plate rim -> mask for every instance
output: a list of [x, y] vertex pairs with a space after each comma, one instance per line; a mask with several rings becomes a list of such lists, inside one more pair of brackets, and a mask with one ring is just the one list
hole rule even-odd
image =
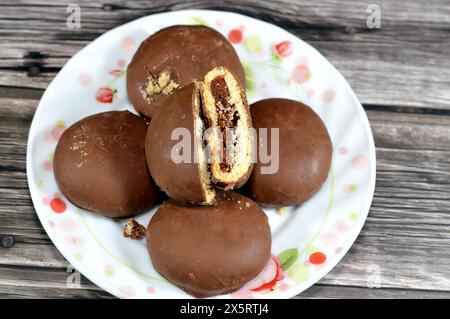
[[[363, 204], [360, 212], [361, 216], [353, 228], [351, 235], [347, 236], [341, 246], [342, 252], [324, 265], [321, 271], [317, 272], [300, 285], [296, 285], [287, 291], [280, 292], [275, 296], [266, 295], [264, 299], [274, 298], [278, 299], [294, 297], [308, 289], [328, 274], [342, 259], [348, 252], [358, 237], [367, 219], [374, 195], [376, 180], [376, 156], [375, 145], [372, 130], [366, 113], [361, 103], [348, 82], [332, 63], [319, 51], [307, 42], [296, 35], [284, 29], [277, 25], [236, 12], [217, 10], [192, 9], [170, 11], [147, 15], [120, 25], [107, 31], [91, 41], [85, 46], [78, 51], [68, 60], [46, 88], [39, 102], [32, 119], [28, 135], [26, 153], [26, 171], [28, 187], [35, 212], [40, 222], [53, 244], [59, 252], [69, 263], [72, 266], [97, 286], [114, 296], [120, 298], [114, 285], [102, 278], [85, 263], [80, 262], [75, 256], [66, 251], [62, 242], [58, 241], [55, 234], [51, 231], [50, 226], [44, 222], [44, 216], [39, 214], [35, 200], [38, 196], [33, 188], [35, 183], [32, 162], [33, 145], [30, 141], [31, 137], [36, 135], [36, 118], [43, 109], [41, 106], [49, 97], [50, 93], [49, 89], [59, 78], [64, 67], [73, 63], [73, 58], [77, 55], [89, 49], [93, 44], [97, 40], [107, 36], [121, 28], [125, 28], [129, 25], [148, 18], [160, 15], [182, 14], [191, 15], [205, 14], [210, 13], [232, 15], [245, 18], [260, 23], [266, 24], [281, 31], [285, 32], [299, 40], [315, 53], [320, 56], [323, 60], [333, 71], [341, 83], [346, 86], [349, 93], [348, 95], [355, 104], [358, 111], [358, 115], [362, 122], [368, 138], [368, 154], [370, 166], [369, 168], [370, 172], [369, 181]], [[154, 294], [152, 299], [163, 299], [165, 298]], [[173, 299], [183, 299], [191, 297], [187, 295], [184, 297], [176, 297]]]

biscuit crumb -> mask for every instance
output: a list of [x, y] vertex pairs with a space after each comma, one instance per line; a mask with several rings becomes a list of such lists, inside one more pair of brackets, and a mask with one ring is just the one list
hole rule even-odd
[[148, 79], [147, 83], [143, 91], [143, 98], [149, 101], [152, 95], [161, 93], [165, 95], [171, 95], [172, 91], [178, 88], [179, 84], [174, 81], [170, 78], [170, 73], [166, 71], [162, 71], [164, 72], [159, 73], [157, 77], [150, 75]]
[[136, 220], [132, 219], [126, 219], [123, 234], [125, 237], [129, 237], [132, 239], [141, 239], [145, 237], [146, 233], [146, 229], [143, 225], [139, 224]]
[[245, 203], [246, 208], [247, 207], [250, 207], [251, 206], [250, 203]]

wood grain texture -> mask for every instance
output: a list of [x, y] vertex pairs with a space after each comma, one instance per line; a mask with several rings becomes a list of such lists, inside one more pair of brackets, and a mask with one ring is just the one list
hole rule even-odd
[[[78, 298], [89, 298], [96, 297], [109, 298], [113, 297], [88, 281], [84, 276], [80, 275], [80, 279], [79, 286], [74, 286], [74, 276], [70, 277], [75, 271], [71, 268], [67, 268], [68, 265], [63, 265], [59, 267], [50, 268], [41, 266], [38, 268], [31, 265], [23, 266], [18, 267], [6, 266], [0, 266], [0, 294], [4, 297], [23, 297], [34, 298], [38, 297], [51, 298], [69, 298], [73, 297]], [[366, 287], [344, 286], [340, 283], [335, 285], [325, 284], [322, 281], [295, 298], [382, 298], [450, 298], [450, 292], [446, 291], [432, 290], [402, 289], [391, 289], [385, 288], [371, 289]]]
[[66, 28], [66, 5], [74, 1], [2, 1], [0, 16], [0, 86], [14, 86], [44, 89], [57, 72], [72, 55], [96, 37], [117, 26], [148, 14], [190, 8], [204, 8], [228, 10], [243, 13], [281, 26], [294, 33], [317, 48], [337, 67], [348, 80], [363, 103], [368, 104], [450, 109], [450, 62], [450, 38], [448, 34], [450, 27], [450, 1], [395, 1], [389, 0], [377, 1], [381, 9], [381, 29], [371, 30], [366, 27], [367, 6], [373, 2], [368, 0], [348, 1], [289, 1], [285, 0], [267, 1], [252, 0], [240, 1], [161, 1], [87, 1], [76, 1], [82, 9], [82, 27], [79, 31]]
[[[75, 278], [79, 275], [74, 275], [73, 269], [50, 269], [30, 267], [0, 267], [0, 295], [5, 298], [115, 298], [88, 281], [84, 276], [80, 275], [79, 285], [75, 285]], [[384, 288], [376, 289], [353, 287], [332, 286], [329, 285], [317, 284], [295, 298], [297, 299], [321, 298], [433, 298], [450, 298], [450, 292], [412, 290], [410, 289], [388, 289]]]
[[[186, 2], [181, 0], [131, 1], [88, 1], [30, 0], [10, 1], [0, 0], [0, 236], [12, 235], [16, 243], [10, 248], [0, 248], [0, 296], [11, 298], [61, 297], [104, 298], [113, 297], [82, 277], [80, 288], [66, 287], [68, 263], [52, 244], [42, 227], [32, 206], [26, 179], [26, 145], [29, 127], [40, 97], [48, 84], [68, 59], [93, 39], [110, 29], [147, 14], [189, 8], [223, 9], [242, 13], [282, 26], [310, 43], [331, 60], [350, 83], [366, 108], [373, 132], [377, 149], [377, 181], [374, 199], [368, 219], [358, 239], [340, 263], [316, 285], [301, 294], [298, 298], [450, 298], [450, 292], [450, 167], [450, 40], [450, 0], [377, 1], [382, 10], [382, 29], [374, 31], [365, 27], [367, 5], [374, 1], [290, 1], [286, 0], [266, 1], [251, 0], [215, 1], [198, 0]], [[66, 29], [66, 3], [80, 3], [82, 10], [82, 30]], [[380, 289], [369, 289], [371, 274], [378, 267], [380, 271]]]
[[0, 266], [0, 295], [5, 298], [99, 298], [114, 298], [111, 295], [89, 282], [85, 277], [78, 273], [76, 274], [73, 268], [48, 269], [44, 268], [28, 267], [20, 267]]

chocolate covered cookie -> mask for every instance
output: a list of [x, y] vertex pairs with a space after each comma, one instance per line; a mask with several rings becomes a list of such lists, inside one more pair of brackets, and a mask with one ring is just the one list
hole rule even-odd
[[245, 76], [243, 68], [233, 47], [220, 33], [211, 28], [205, 26], [177, 25], [159, 30], [144, 41], [139, 47], [127, 69], [127, 90], [130, 101], [138, 111], [148, 117], [153, 117], [155, 111], [173, 92], [195, 80], [201, 80], [208, 71], [217, 66], [223, 66], [232, 71], [244, 86]]
[[127, 217], [135, 215], [153, 204], [157, 201], [157, 190], [150, 176], [146, 165], [144, 144], [147, 124], [144, 119], [127, 111], [111, 111], [87, 117], [75, 123], [64, 131], [56, 147], [54, 158], [54, 172], [57, 183], [62, 193], [75, 205], [108, 217]]
[[281, 98], [273, 98], [259, 101], [251, 105], [251, 111], [253, 124], [258, 133], [261, 128], [267, 128], [267, 139], [258, 134], [258, 148], [264, 147], [269, 151], [276, 149], [272, 143], [272, 128], [279, 128], [279, 139], [275, 140], [279, 143], [278, 168], [272, 172], [268, 171], [265, 175], [261, 169], [269, 164], [261, 162], [261, 154], [259, 154], [257, 162], [245, 188], [245, 193], [251, 198], [260, 203], [271, 206], [284, 206], [301, 204], [312, 197], [315, 193], [319, 191], [322, 185], [327, 178], [330, 168], [332, 156], [332, 144], [327, 130], [321, 119], [311, 108], [300, 102]]
[[229, 71], [222, 67], [218, 67], [207, 73], [203, 82], [194, 82], [174, 92], [161, 106], [152, 119], [147, 133], [146, 144], [147, 161], [150, 172], [158, 186], [172, 198], [181, 201], [197, 204], [212, 204], [215, 196], [214, 185], [229, 189], [239, 187], [246, 181], [251, 172], [253, 165], [251, 161], [252, 141], [249, 131], [251, 127], [250, 113], [244, 92], [238, 81]]
[[155, 114], [148, 128], [145, 146], [146, 157], [149, 170], [156, 183], [168, 196], [179, 201], [201, 204], [211, 204], [214, 200], [215, 192], [211, 184], [210, 176], [204, 148], [203, 138], [204, 124], [202, 120], [202, 114], [198, 83], [191, 83], [170, 96]]
[[266, 215], [256, 203], [242, 195], [232, 192], [226, 192], [219, 190], [216, 197], [216, 204], [212, 206], [195, 206], [185, 205], [173, 200], [168, 200], [160, 206], [148, 225], [147, 232], [147, 240], [149, 253], [155, 269], [163, 276], [173, 283], [187, 292], [197, 297], [205, 297], [228, 293], [237, 290], [261, 272], [271, 256], [271, 234]]

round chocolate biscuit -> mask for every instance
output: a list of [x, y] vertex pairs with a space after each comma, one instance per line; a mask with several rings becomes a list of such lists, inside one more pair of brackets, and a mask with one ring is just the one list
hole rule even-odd
[[[251, 112], [254, 127], [257, 131], [258, 141], [258, 160], [244, 190], [245, 194], [259, 203], [271, 206], [285, 206], [301, 204], [311, 198], [315, 193], [319, 191], [323, 183], [327, 179], [331, 164], [332, 154], [332, 144], [327, 129], [318, 115], [308, 106], [297, 101], [278, 98], [272, 98], [259, 101], [251, 105]], [[279, 147], [278, 155], [273, 153], [276, 149], [272, 143], [272, 128], [278, 129], [280, 139], [274, 139], [274, 143], [277, 142]], [[264, 152], [273, 157], [271, 163], [262, 163], [261, 158], [261, 150], [264, 146]], [[267, 139], [261, 134], [260, 129], [267, 129]]]
[[112, 111], [97, 114], [85, 118], [75, 123], [65, 130], [57, 144], [54, 156], [54, 172], [57, 183], [62, 193], [75, 205], [108, 217], [129, 217], [135, 215], [157, 202], [157, 189], [152, 180], [146, 165], [144, 144], [147, 127], [147, 123], [143, 118], [126, 111]]
[[154, 115], [155, 111], [168, 96], [181, 87], [190, 83], [194, 80], [201, 80], [206, 73], [213, 68], [219, 66], [227, 67], [241, 82], [243, 86], [245, 82], [245, 74], [239, 59], [232, 45], [218, 32], [211, 28], [205, 26], [181, 25], [176, 25], [158, 31], [142, 42], [127, 69], [127, 92], [130, 101], [139, 112], [150, 118]]
[[242, 195], [233, 192], [217, 191], [216, 202], [214, 206], [198, 206], [184, 205], [173, 200], [168, 200], [160, 206], [148, 225], [147, 232], [147, 240], [149, 253], [155, 269], [163, 276], [173, 283], [187, 292], [197, 297], [205, 297], [233, 292], [237, 290], [256, 276], [261, 272], [271, 256], [271, 233], [267, 218], [263, 211], [256, 203]]

